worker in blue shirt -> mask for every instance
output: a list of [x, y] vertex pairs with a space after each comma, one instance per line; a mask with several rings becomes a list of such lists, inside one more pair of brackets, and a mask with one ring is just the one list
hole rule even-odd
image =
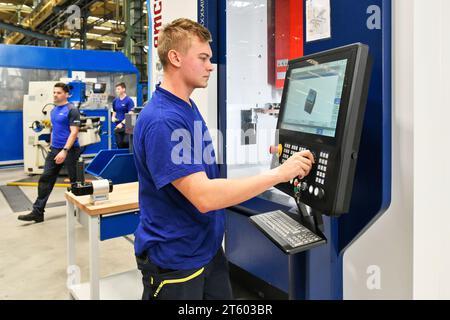
[[115, 134], [116, 143], [118, 148], [128, 148], [129, 142], [127, 141], [127, 137], [125, 133], [125, 114], [132, 112], [135, 106], [133, 100], [127, 96], [126, 91], [126, 84], [122, 82], [115, 85], [115, 89], [117, 97], [113, 100], [112, 105], [113, 108], [112, 121], [115, 126], [114, 130]]
[[18, 219], [24, 221], [33, 221], [39, 223], [44, 221], [44, 213], [46, 204], [56, 182], [59, 173], [64, 165], [67, 169], [71, 183], [76, 182], [76, 164], [80, 154], [80, 148], [78, 142], [78, 135], [81, 122], [79, 110], [74, 106], [68, 102], [69, 94], [69, 86], [63, 83], [55, 83], [53, 91], [53, 95], [55, 107], [51, 110], [51, 121], [52, 129], [51, 133], [50, 150], [47, 155], [45, 160], [44, 171], [39, 180], [38, 185], [38, 196], [33, 205], [33, 209], [31, 213], [24, 215], [20, 215]]
[[186, 19], [177, 19], [163, 28], [158, 37], [158, 55], [164, 69], [164, 80], [156, 89], [149, 102], [140, 113], [134, 132], [134, 156], [139, 182], [140, 223], [135, 233], [135, 251], [138, 267], [141, 271], [144, 289], [142, 299], [232, 299], [227, 260], [222, 249], [225, 217], [224, 208], [238, 204], [257, 196], [276, 184], [289, 181], [298, 176], [303, 177], [309, 174], [314, 159], [309, 151], [297, 152], [281, 166], [260, 175], [242, 179], [220, 179], [214, 151], [208, 129], [195, 103], [190, 97], [195, 88], [206, 88], [213, 68], [211, 61], [212, 52], [210, 47], [211, 35], [207, 29], [196, 22]]

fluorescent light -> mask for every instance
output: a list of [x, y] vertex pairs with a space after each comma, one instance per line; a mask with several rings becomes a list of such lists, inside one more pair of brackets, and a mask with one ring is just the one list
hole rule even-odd
[[101, 35], [100, 34], [90, 33], [86, 33], [86, 35], [94, 37], [100, 37]]
[[125, 24], [125, 22], [113, 20], [108, 20], [108, 22], [115, 24]]
[[116, 45], [117, 43], [118, 42], [108, 41], [102, 41], [102, 43], [107, 44], [111, 44]]
[[94, 26], [93, 28], [97, 30], [102, 30], [109, 31], [113, 29], [109, 27], [99, 26]]
[[74, 42], [78, 42], [81, 40], [78, 38], [71, 38], [71, 41]]

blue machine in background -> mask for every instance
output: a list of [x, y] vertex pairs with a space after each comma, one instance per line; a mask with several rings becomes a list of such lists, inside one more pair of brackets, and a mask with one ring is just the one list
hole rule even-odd
[[[2, 98], [0, 98], [0, 121], [3, 125], [2, 135], [4, 140], [11, 143], [0, 145], [0, 164], [9, 164], [20, 163], [23, 159], [23, 137], [22, 126], [23, 120], [22, 116], [23, 98], [28, 92], [28, 83], [32, 81], [58, 81], [62, 78], [71, 78], [74, 71], [85, 72], [87, 77], [96, 77], [101, 82], [107, 82], [110, 94], [114, 95], [114, 83], [120, 80], [132, 83], [135, 87], [139, 82], [139, 73], [135, 66], [121, 52], [116, 52], [85, 50], [80, 50], [14, 45], [0, 45], [0, 91]], [[85, 154], [95, 153], [102, 149], [109, 148], [108, 138], [104, 132], [112, 132], [108, 129], [106, 120], [102, 127], [102, 139], [100, 144], [86, 147]], [[100, 116], [108, 119], [108, 109], [104, 108], [85, 110], [87, 116]], [[75, 83], [76, 94], [72, 96], [71, 100], [76, 101], [82, 100], [84, 83]], [[137, 97], [137, 104], [142, 105], [140, 88], [136, 88], [137, 92], [133, 92]]]
[[76, 81], [69, 82], [68, 85], [70, 89], [70, 96], [68, 100], [70, 102], [77, 106], [78, 106], [85, 102], [86, 100], [86, 93], [85, 95], [86, 89], [86, 83], [83, 82], [79, 80], [74, 80]]
[[[100, 142], [95, 144], [86, 146], [84, 149], [83, 154], [88, 155], [97, 154], [99, 151], [113, 148], [115, 140], [114, 135], [110, 133], [108, 122], [107, 120], [101, 123], [100, 130]], [[88, 117], [100, 117], [104, 119], [108, 119], [108, 109], [81, 109], [81, 113]], [[111, 139], [111, 147], [109, 144], [109, 139]]]
[[[110, 149], [115, 146], [115, 138], [111, 131], [114, 128], [110, 128], [109, 123], [109, 109], [104, 107], [102, 108], [84, 108], [80, 110], [81, 114], [88, 117], [99, 117], [104, 120], [101, 124], [99, 132], [100, 136], [100, 142], [86, 146], [83, 150], [82, 154], [87, 155], [95, 155], [100, 151]], [[75, 80], [68, 83], [70, 90], [70, 96], [68, 101], [79, 107], [80, 106], [87, 101], [86, 90], [86, 83], [80, 80]], [[95, 93], [104, 93], [106, 89], [106, 84], [103, 83], [98, 86], [103, 90], [99, 91]]]
[[[291, 299], [343, 299], [343, 257], [346, 250], [390, 205], [391, 189], [391, 8], [391, 0], [360, 1], [344, 0], [331, 1], [331, 38], [313, 42], [304, 42], [304, 54], [308, 55], [361, 41], [369, 46], [374, 63], [363, 129], [361, 144], [352, 197], [349, 213], [339, 218], [324, 217], [325, 236], [329, 240], [326, 245], [292, 256], [287, 256], [247, 220], [249, 216], [281, 209], [289, 210], [289, 206], [285, 198], [275, 199], [263, 196], [253, 199], [227, 211], [226, 244], [226, 254], [232, 264], [288, 295]], [[369, 29], [367, 22], [371, 14], [367, 9], [371, 7], [379, 8], [382, 28]], [[226, 119], [227, 111], [226, 107], [225, 72], [220, 75], [222, 82], [220, 101], [220, 119]], [[221, 120], [221, 130], [227, 129], [226, 120]], [[227, 69], [225, 59], [219, 70]], [[225, 45], [223, 38], [220, 44]]]

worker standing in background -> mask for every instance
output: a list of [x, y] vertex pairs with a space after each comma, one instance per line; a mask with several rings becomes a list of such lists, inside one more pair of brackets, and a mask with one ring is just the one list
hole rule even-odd
[[135, 250], [138, 267], [141, 271], [144, 289], [142, 299], [195, 299], [232, 299], [232, 294], [227, 260], [222, 248], [225, 224], [225, 208], [241, 203], [259, 195], [275, 185], [299, 177], [303, 178], [309, 174], [314, 160], [310, 151], [303, 151], [295, 154], [279, 167], [256, 176], [242, 179], [221, 179], [207, 126], [197, 107], [190, 97], [195, 88], [207, 88], [210, 75], [213, 70], [210, 32], [200, 24], [188, 19], [177, 19], [160, 31], [158, 42], [158, 54], [164, 69], [164, 80], [156, 89], [149, 102], [139, 115], [134, 132], [133, 148], [139, 183], [140, 222], [135, 233]]
[[39, 180], [38, 185], [38, 197], [34, 203], [32, 212], [26, 215], [20, 215], [18, 219], [24, 221], [34, 221], [37, 223], [44, 221], [44, 213], [46, 204], [56, 182], [59, 173], [63, 166], [66, 166], [71, 183], [76, 183], [76, 167], [77, 161], [80, 155], [80, 148], [78, 142], [78, 134], [81, 123], [79, 109], [68, 102], [69, 94], [69, 87], [63, 83], [56, 83], [53, 91], [53, 95], [55, 107], [51, 110], [51, 120], [52, 130], [51, 134], [50, 149], [45, 160], [44, 171]]
[[132, 112], [135, 106], [133, 100], [127, 96], [126, 91], [126, 84], [122, 82], [115, 85], [115, 90], [117, 97], [113, 100], [112, 104], [113, 110], [112, 121], [116, 126], [114, 130], [115, 134], [116, 143], [118, 148], [128, 148], [129, 142], [125, 133], [125, 114]]

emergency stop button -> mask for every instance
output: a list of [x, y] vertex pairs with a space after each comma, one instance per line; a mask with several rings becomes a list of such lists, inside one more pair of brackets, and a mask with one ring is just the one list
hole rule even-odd
[[279, 158], [280, 157], [282, 156], [283, 148], [281, 144], [277, 145], [279, 146], [270, 146], [269, 153], [273, 155], [277, 154]]

